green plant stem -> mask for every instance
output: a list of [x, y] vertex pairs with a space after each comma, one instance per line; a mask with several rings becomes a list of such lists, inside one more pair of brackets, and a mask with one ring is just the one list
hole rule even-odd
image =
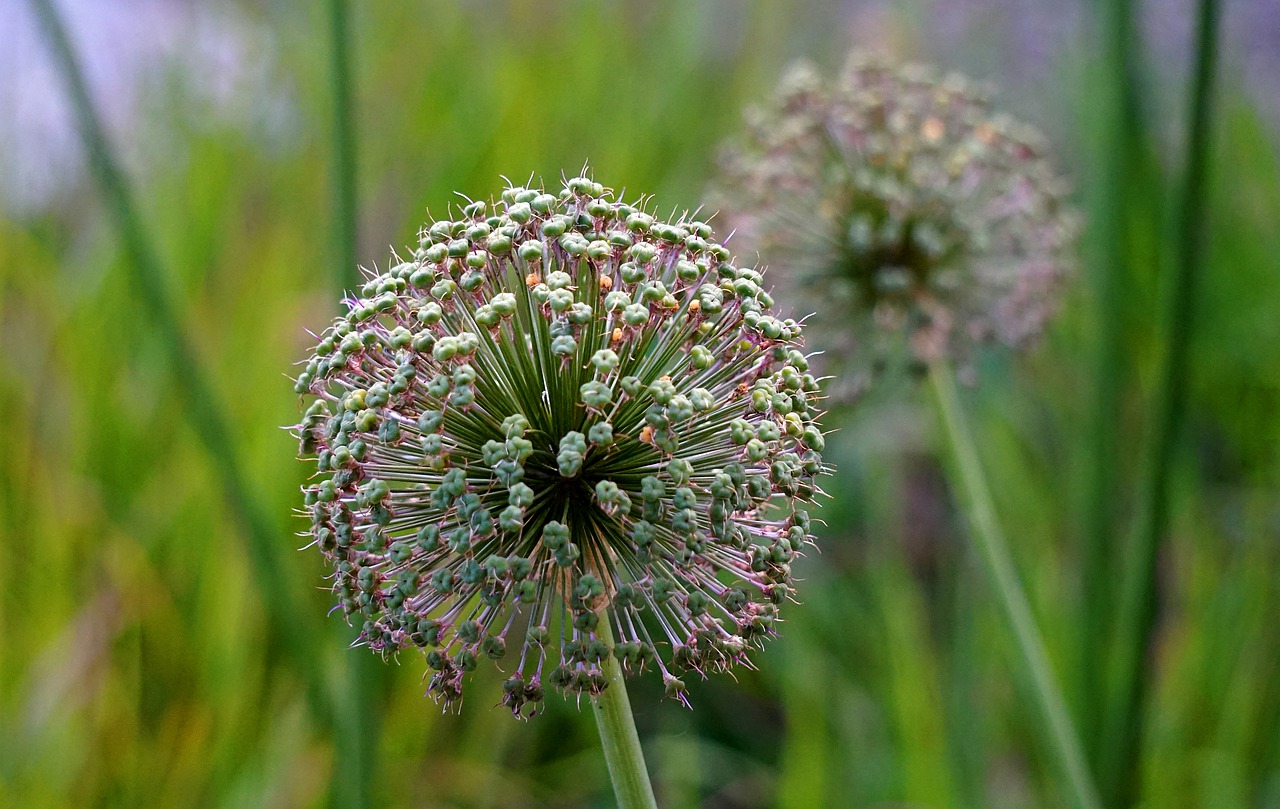
[[1170, 497], [1169, 488], [1178, 440], [1185, 415], [1189, 370], [1189, 350], [1197, 282], [1204, 261], [1206, 190], [1217, 44], [1218, 0], [1200, 0], [1198, 15], [1195, 70], [1191, 91], [1185, 172], [1177, 222], [1178, 257], [1166, 291], [1160, 327], [1166, 344], [1155, 391], [1153, 439], [1139, 490], [1139, 520], [1121, 594], [1119, 627], [1112, 656], [1116, 680], [1107, 715], [1104, 787], [1115, 807], [1135, 805], [1141, 786], [1141, 743], [1145, 702], [1149, 680], [1142, 670], [1154, 637], [1158, 615], [1156, 562], [1169, 525]]
[[172, 373], [183, 397], [188, 419], [212, 461], [230, 511], [240, 526], [250, 564], [276, 637], [290, 653], [298, 673], [308, 682], [312, 707], [327, 712], [328, 687], [314, 662], [316, 625], [305, 617], [301, 596], [290, 583], [278, 546], [281, 534], [251, 492], [228, 419], [209, 374], [190, 341], [167, 290], [163, 265], [153, 242], [144, 228], [128, 183], [113, 154], [85, 84], [84, 75], [60, 17], [51, 0], [32, 0], [32, 7], [64, 81], [75, 114], [92, 173], [120, 239], [142, 305], [156, 327]]
[[952, 371], [944, 361], [931, 365], [929, 377], [945, 435], [950, 446], [953, 471], [958, 481], [962, 507], [968, 519], [971, 537], [976, 543], [992, 588], [1016, 641], [1017, 659], [1035, 698], [1050, 751], [1057, 760], [1070, 792], [1071, 803], [1078, 809], [1098, 809], [1100, 804], [1063, 696], [1053, 673], [1042, 637], [1035, 623], [1027, 598], [1019, 581], [1006, 540], [997, 520], [994, 506], [973, 439], [958, 398]]
[[[620, 809], [656, 808], [656, 802], [636, 730], [623, 675], [616, 658], [612, 655], [605, 659], [603, 666], [608, 685], [602, 693], [591, 700], [610, 777]], [[607, 615], [601, 615], [596, 632], [602, 641], [611, 647], [615, 645]]]

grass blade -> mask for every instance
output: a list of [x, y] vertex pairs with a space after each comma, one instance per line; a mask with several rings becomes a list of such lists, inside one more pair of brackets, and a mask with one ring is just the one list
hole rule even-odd
[[1189, 348], [1196, 288], [1204, 260], [1206, 230], [1204, 226], [1214, 79], [1217, 57], [1218, 0], [1201, 0], [1198, 12], [1195, 70], [1191, 92], [1185, 175], [1177, 218], [1178, 253], [1164, 301], [1161, 326], [1166, 343], [1155, 390], [1153, 438], [1139, 493], [1139, 520], [1124, 583], [1114, 655], [1116, 679], [1107, 715], [1106, 754], [1103, 759], [1109, 766], [1103, 778], [1115, 806], [1133, 805], [1141, 787], [1140, 749], [1143, 730], [1143, 707], [1149, 684], [1142, 671], [1153, 639], [1157, 617], [1156, 561], [1169, 525], [1169, 484], [1185, 412], [1189, 372]]
[[330, 45], [330, 84], [332, 91], [332, 129], [334, 213], [334, 228], [337, 240], [337, 259], [332, 266], [335, 288], [340, 291], [356, 284], [358, 207], [357, 203], [355, 133], [351, 87], [351, 75], [349, 10], [345, 0], [329, 0], [328, 6]]
[[[357, 174], [353, 106], [352, 102], [349, 9], [345, 0], [331, 0], [327, 5], [329, 21], [330, 85], [332, 92], [332, 116], [333, 230], [336, 235], [336, 256], [332, 266], [334, 292], [338, 294], [356, 283], [358, 206], [356, 180]], [[341, 688], [339, 728], [334, 740], [336, 756], [335, 768], [338, 773], [331, 796], [332, 805], [360, 809], [370, 805], [369, 785], [372, 756], [377, 747], [378, 728], [375, 714], [371, 707], [371, 696], [380, 680], [379, 660], [361, 650], [349, 650], [344, 657], [344, 682]]]
[[1106, 661], [1110, 646], [1119, 584], [1114, 561], [1118, 454], [1116, 413], [1120, 412], [1125, 372], [1125, 302], [1130, 296], [1131, 217], [1137, 168], [1142, 161], [1140, 106], [1136, 59], [1138, 37], [1132, 0], [1117, 0], [1100, 4], [1110, 66], [1109, 130], [1102, 148], [1106, 167], [1099, 179], [1100, 190], [1094, 223], [1101, 254], [1097, 270], [1093, 275], [1098, 341], [1093, 372], [1096, 386], [1089, 426], [1089, 458], [1083, 538], [1082, 605], [1078, 685], [1080, 728], [1095, 774], [1100, 769], [1098, 740], [1103, 726]]
[[180, 315], [167, 290], [163, 265], [153, 242], [143, 224], [130, 187], [108, 143], [100, 117], [89, 96], [84, 75], [61, 18], [51, 0], [32, 0], [32, 7], [62, 77], [75, 112], [92, 174], [105, 200], [107, 211], [118, 233], [144, 307], [160, 333], [174, 379], [183, 396], [188, 418], [214, 466], [228, 505], [238, 524], [274, 637], [288, 651], [297, 672], [307, 684], [309, 705], [323, 720], [330, 715], [330, 692], [323, 669], [316, 661], [319, 629], [303, 605], [303, 596], [291, 587], [282, 556], [283, 536], [252, 493], [227, 416], [208, 373], [188, 337]]

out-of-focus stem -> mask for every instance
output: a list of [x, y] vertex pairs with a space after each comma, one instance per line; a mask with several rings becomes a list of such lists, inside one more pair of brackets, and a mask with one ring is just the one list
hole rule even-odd
[[1041, 721], [1044, 742], [1058, 763], [1068, 789], [1071, 804], [1079, 809], [1099, 809], [1100, 803], [1059, 685], [1053, 673], [1043, 640], [1016, 572], [1006, 539], [997, 519], [993, 501], [979, 459], [973, 437], [958, 399], [952, 369], [944, 362], [936, 362], [930, 368], [929, 377], [945, 435], [950, 447], [953, 475], [959, 486], [960, 503], [969, 523], [969, 534], [976, 544], [993, 592], [1011, 631], [1016, 651], [1015, 659], [1021, 667], [1034, 696]]

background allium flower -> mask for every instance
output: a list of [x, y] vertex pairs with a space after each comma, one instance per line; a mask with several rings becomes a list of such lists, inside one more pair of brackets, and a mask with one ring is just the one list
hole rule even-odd
[[536, 189], [508, 188], [497, 203], [470, 202], [458, 219], [425, 226], [414, 258], [372, 278], [321, 338], [296, 387], [315, 398], [297, 429], [303, 454], [316, 453], [318, 475], [304, 491], [315, 543], [334, 565], [333, 587], [344, 613], [363, 628], [361, 640], [377, 652], [421, 647], [432, 670], [428, 691], [447, 705], [460, 700], [464, 675], [488, 658], [508, 671], [503, 701], [517, 716], [534, 713], [548, 683], [566, 693], [597, 693], [606, 686], [599, 663], [613, 653], [627, 673], [656, 666], [670, 696], [684, 700], [683, 674], [745, 665], [748, 646], [772, 634], [779, 604], [792, 593], [791, 560], [810, 539], [808, 516], [795, 507], [814, 498], [824, 440], [816, 422], [817, 383], [809, 371], [798, 324], [774, 316], [758, 271], [735, 267], [706, 224], [694, 221], [661, 222], [587, 178], [575, 178], [556, 196]]
[[1035, 130], [993, 111], [984, 92], [957, 75], [942, 77], [922, 65], [896, 68], [862, 55], [853, 55], [837, 81], [826, 81], [807, 63], [790, 68], [769, 108], [749, 111], [746, 136], [724, 150], [712, 204], [722, 210], [739, 254], [757, 253], [788, 298], [786, 304], [804, 313], [815, 311], [814, 345], [832, 355], [823, 370], [837, 374], [843, 393], [860, 391], [882, 369], [926, 364], [945, 356], [963, 362], [975, 343], [994, 340], [1016, 347], [1040, 332], [1056, 300], [1059, 283], [1072, 264], [1077, 226], [1065, 199], [1065, 185], [1046, 158], [1042, 138]]

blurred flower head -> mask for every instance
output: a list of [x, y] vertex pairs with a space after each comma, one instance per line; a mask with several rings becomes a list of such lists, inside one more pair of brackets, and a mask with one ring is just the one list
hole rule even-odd
[[465, 674], [490, 659], [507, 672], [503, 701], [518, 717], [536, 713], [548, 685], [569, 694], [597, 693], [607, 686], [601, 663], [612, 654], [628, 674], [653, 666], [662, 674], [668, 696], [685, 700], [684, 676], [747, 664], [747, 649], [773, 633], [779, 604], [792, 595], [791, 561], [811, 539], [804, 504], [815, 498], [824, 439], [816, 423], [818, 385], [809, 371], [799, 324], [773, 315], [760, 272], [735, 266], [706, 224], [684, 218], [666, 223], [581, 176], [555, 194], [512, 186], [497, 201], [468, 203], [455, 219], [428, 223], [413, 258], [371, 278], [319, 341], [295, 387], [312, 401], [297, 429], [303, 454], [316, 457], [317, 475], [303, 491], [313, 539], [333, 566], [333, 588], [343, 613], [362, 628], [361, 641], [377, 652], [421, 648], [432, 671], [428, 692], [448, 706], [460, 701]]
[[745, 136], [724, 149], [712, 204], [721, 210], [739, 255], [758, 254], [790, 310], [816, 313], [808, 330], [816, 348], [826, 351], [822, 370], [837, 376], [831, 390], [841, 399], [858, 394], [884, 371], [917, 369], [944, 357], [964, 363], [977, 343], [994, 341], [1018, 347], [1041, 331], [1058, 298], [1061, 281], [1073, 264], [1077, 218], [1065, 200], [1066, 186], [1047, 159], [1044, 139], [1033, 129], [991, 109], [986, 93], [958, 75], [940, 76], [925, 66], [896, 67], [856, 53], [835, 82], [826, 80], [807, 64], [794, 65], [785, 75], [770, 106], [749, 111]]

